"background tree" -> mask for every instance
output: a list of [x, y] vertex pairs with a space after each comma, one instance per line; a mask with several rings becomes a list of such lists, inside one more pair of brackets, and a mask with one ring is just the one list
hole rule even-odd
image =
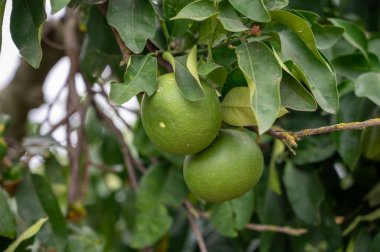
[[[24, 59], [11, 82], [1, 93], [0, 189], [0, 250], [15, 251], [207, 251], [379, 251], [380, 185], [380, 127], [379, 111], [380, 101], [380, 2], [373, 0], [290, 1], [284, 0], [214, 0], [161, 0], [70, 0], [51, 1], [53, 13], [66, 8], [64, 17], [56, 22], [45, 22], [46, 16], [43, 0], [13, 0], [10, 30], [14, 42]], [[200, 101], [204, 95], [199, 79], [217, 89], [222, 106], [223, 128], [245, 128], [252, 131], [264, 154], [265, 164], [263, 176], [252, 190], [237, 199], [215, 204], [198, 199], [188, 189], [182, 176], [183, 156], [163, 152], [150, 142], [139, 118], [133, 125], [120, 114], [126, 108], [121, 105], [136, 96], [139, 102], [144, 94], [152, 96], [156, 90], [156, 77], [172, 71], [185, 100]], [[66, 84], [59, 93], [67, 92], [67, 116], [52, 126], [47, 119], [40, 125], [31, 125], [27, 118], [29, 111], [43, 103], [42, 85], [47, 73], [63, 55], [70, 58], [70, 71]], [[61, 127], [65, 128], [67, 141], [57, 142], [51, 134]], [[85, 95], [79, 95], [75, 76], [82, 76], [86, 85]], [[37, 157], [43, 160], [39, 167], [30, 169], [30, 160]], [[5, 0], [0, 0], [0, 21], [4, 13]], [[107, 67], [112, 70], [110, 76], [101, 75]], [[141, 111], [132, 111], [138, 116]]]

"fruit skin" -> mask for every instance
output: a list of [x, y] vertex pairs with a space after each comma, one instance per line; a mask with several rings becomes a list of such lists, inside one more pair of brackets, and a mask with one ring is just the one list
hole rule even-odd
[[180, 154], [184, 155], [197, 153], [207, 147], [216, 137], [221, 127], [222, 122], [221, 115], [221, 105], [214, 89], [205, 84], [203, 86], [205, 93], [205, 97], [201, 101], [193, 102], [185, 99], [182, 95], [175, 81], [174, 74], [170, 73], [159, 77], [157, 90], [155, 94], [150, 97], [144, 95], [141, 109], [143, 126], [150, 140], [160, 149], [176, 154]]
[[263, 170], [263, 156], [259, 147], [251, 136], [243, 130], [225, 129], [220, 131], [219, 135], [211, 145], [201, 152], [194, 155], [185, 157], [183, 174], [186, 183], [195, 196], [210, 202], [220, 202], [230, 200], [239, 197], [254, 187], [261, 177]]

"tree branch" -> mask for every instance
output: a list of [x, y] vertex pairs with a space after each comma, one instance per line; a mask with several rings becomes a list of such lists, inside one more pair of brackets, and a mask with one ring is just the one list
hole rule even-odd
[[[123, 60], [121, 64], [121, 65], [128, 64], [129, 59], [132, 54], [132, 53], [126, 45], [121, 37], [119, 33], [115, 28], [111, 26], [111, 29], [117, 42], [117, 43], [122, 54]], [[106, 1], [105, 3], [99, 4], [97, 6], [99, 10], [105, 18], [107, 14], [108, 3]]]
[[307, 230], [302, 228], [298, 229], [285, 226], [285, 227], [270, 225], [266, 225], [249, 223], [245, 225], [246, 228], [252, 230], [260, 232], [268, 232], [266, 231], [273, 232], [282, 233], [294, 236], [299, 236], [303, 234], [307, 233]]
[[[295, 228], [284, 226], [280, 226], [261, 224], [251, 223], [245, 224], [245, 228], [259, 232], [273, 232], [282, 233], [294, 236], [299, 236], [308, 232], [307, 229], [299, 228]], [[198, 218], [200, 217], [205, 219], [209, 219], [209, 214], [205, 212], [195, 209], [192, 205], [188, 200], [185, 200], [184, 203], [183, 203], [187, 210], [194, 218]]]
[[128, 172], [130, 184], [131, 184], [133, 190], [136, 191], [138, 187], [138, 183], [137, 178], [135, 172], [133, 168], [133, 160], [132, 155], [129, 149], [129, 148], [123, 139], [124, 139], [123, 133], [119, 130], [112, 120], [99, 108], [94, 98], [94, 93], [88, 83], [86, 83], [87, 88], [90, 98], [90, 100], [95, 111], [95, 112], [100, 120], [101, 121], [102, 121], [114, 132], [121, 147], [121, 151], [122, 151], [126, 168]]
[[[290, 132], [292, 131], [284, 131], [273, 128], [269, 129], [265, 134], [271, 135], [273, 137], [279, 139], [288, 146], [291, 151], [295, 154], [293, 148], [297, 148], [297, 141], [300, 141], [303, 137], [309, 136], [329, 133], [337, 131], [358, 130], [363, 130], [367, 128], [367, 127], [380, 126], [380, 118], [370, 119], [365, 121], [359, 122], [340, 123], [335, 125], [325, 126], [317, 128], [305, 129], [298, 131]], [[257, 133], [258, 131], [257, 126], [249, 126], [247, 128]]]
[[196, 222], [196, 218], [198, 218], [199, 217], [195, 214], [197, 213], [196, 211], [188, 200], [185, 200], [183, 203], [184, 206], [187, 211], [187, 215], [192, 228], [194, 234], [196, 238], [199, 248], [201, 252], [206, 252], [208, 251], [204, 240], [200, 229], [199, 228]]

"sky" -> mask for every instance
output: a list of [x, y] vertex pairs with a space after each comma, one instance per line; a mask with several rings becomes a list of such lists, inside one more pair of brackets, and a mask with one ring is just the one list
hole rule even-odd
[[[44, 121], [47, 116], [48, 108], [50, 103], [54, 104], [49, 115], [49, 119], [52, 124], [59, 122], [66, 115], [66, 102], [67, 94], [66, 90], [62, 91], [58, 97], [58, 93], [65, 84], [68, 75], [70, 62], [68, 57], [64, 57], [51, 69], [46, 78], [43, 85], [43, 90], [45, 103], [38, 108], [31, 110], [29, 114], [29, 120], [33, 123], [40, 123]], [[9, 26], [12, 1], [7, 0], [3, 21], [2, 38], [2, 45], [0, 57], [0, 91], [6, 87], [7, 83], [12, 79], [20, 61], [20, 56], [16, 47], [13, 43], [10, 35]], [[60, 127], [53, 133], [52, 137], [63, 145], [66, 141], [66, 131], [64, 127]], [[124, 120], [132, 124], [136, 121], [136, 115], [120, 108], [119, 112]], [[46, 12], [49, 19], [57, 19], [65, 15], [63, 10], [51, 16], [51, 9], [49, 1], [46, 1]], [[85, 91], [85, 86], [82, 77], [78, 74], [76, 77], [76, 86], [78, 93], [83, 95]], [[132, 109], [139, 109], [138, 101], [135, 98], [122, 106]], [[117, 120], [116, 115], [107, 113], [114, 119], [117, 126], [123, 130], [126, 130], [121, 120]], [[97, 98], [99, 104], [105, 109], [107, 109], [107, 101]], [[43, 124], [41, 128], [41, 133], [46, 132], [49, 128], [48, 124]], [[109, 82], [104, 87], [106, 92], [109, 92]], [[109, 75], [109, 68], [102, 74]], [[75, 143], [75, 134], [72, 139]]]

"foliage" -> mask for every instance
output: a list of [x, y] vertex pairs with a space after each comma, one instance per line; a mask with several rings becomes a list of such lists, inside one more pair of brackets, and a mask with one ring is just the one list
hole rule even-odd
[[[13, 139], [7, 135], [8, 117], [2, 113], [0, 120], [0, 250], [11, 251], [105, 251], [136, 251], [150, 247], [155, 251], [197, 251], [204, 241], [209, 251], [378, 251], [380, 246], [380, 150], [380, 127], [374, 127], [366, 131], [341, 131], [298, 139], [298, 149], [289, 148], [288, 142], [269, 133], [284, 130], [291, 132], [334, 124], [365, 120], [380, 117], [380, 51], [379, 2], [366, 0], [330, 1], [270, 0], [51, 0], [53, 14], [65, 7], [65, 17], [59, 21], [63, 27], [56, 30], [59, 44], [63, 45], [71, 66], [66, 88], [69, 94], [67, 116], [57, 125], [32, 125], [23, 139]], [[150, 96], [157, 92], [157, 77], [172, 71], [183, 97], [192, 103], [204, 99], [205, 93], [203, 85], [209, 85], [217, 91], [222, 105], [223, 128], [246, 128], [255, 131], [265, 160], [264, 173], [256, 187], [241, 197], [230, 201], [214, 204], [197, 199], [187, 188], [182, 175], [183, 157], [164, 152], [151, 143], [144, 130], [138, 111], [131, 111], [139, 117], [135, 123], [125, 122], [120, 114], [121, 105], [133, 99], [140, 103], [143, 94]], [[48, 28], [44, 0], [13, 0], [10, 27], [12, 38], [22, 57], [34, 68], [38, 68], [45, 56], [43, 48], [49, 45], [44, 28]], [[62, 143], [57, 142], [51, 135], [60, 126], [65, 126], [68, 133], [77, 136]], [[75, 73], [82, 75], [86, 84], [85, 95], [78, 95], [75, 88]], [[0, 26], [2, 22], [6, 0], [0, 0]], [[30, 168], [33, 157], [41, 161], [37, 167]], [[111, 69], [110, 77], [103, 77], [105, 68]]]

